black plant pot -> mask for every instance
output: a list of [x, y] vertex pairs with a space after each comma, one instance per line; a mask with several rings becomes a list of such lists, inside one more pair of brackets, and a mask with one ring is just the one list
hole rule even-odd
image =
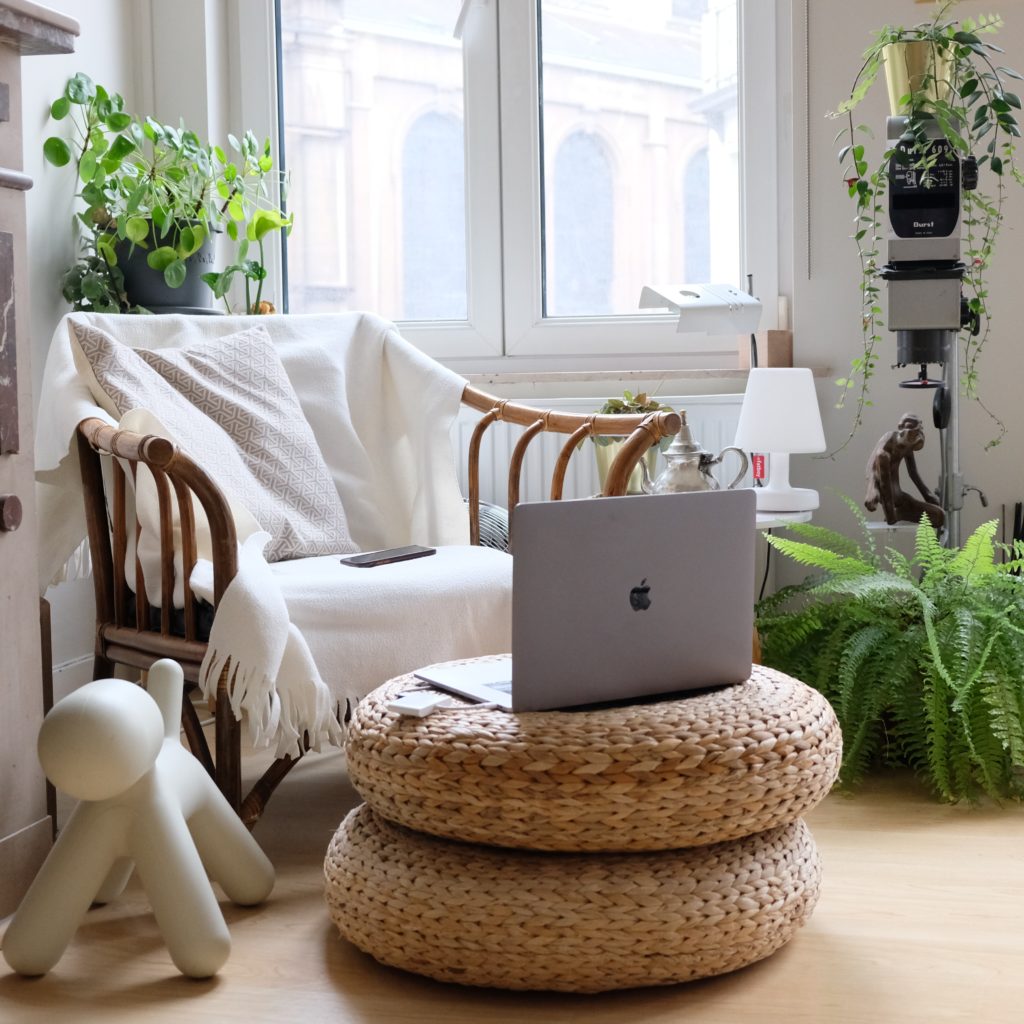
[[214, 269], [214, 238], [208, 236], [200, 249], [186, 260], [187, 275], [183, 284], [177, 288], [169, 288], [162, 272], [152, 269], [147, 262], [148, 251], [138, 246], [133, 247], [126, 241], [118, 243], [116, 250], [119, 266], [123, 273], [126, 293], [131, 304], [141, 306], [153, 312], [166, 312], [187, 310], [199, 312], [212, 307], [214, 297], [211, 289], [201, 279], [201, 275]]

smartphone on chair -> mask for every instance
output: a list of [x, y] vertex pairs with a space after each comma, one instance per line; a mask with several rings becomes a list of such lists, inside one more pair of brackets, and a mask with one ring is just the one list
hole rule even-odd
[[418, 558], [429, 556], [436, 553], [436, 548], [417, 545], [406, 546], [359, 553], [339, 559], [342, 564], [357, 567], [371, 567]]

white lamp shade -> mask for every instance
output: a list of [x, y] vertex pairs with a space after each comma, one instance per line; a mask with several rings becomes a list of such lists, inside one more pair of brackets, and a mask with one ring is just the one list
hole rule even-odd
[[750, 371], [742, 405], [734, 444], [746, 451], [766, 453], [809, 453], [825, 451], [826, 446], [812, 371], [807, 368], [755, 368]]

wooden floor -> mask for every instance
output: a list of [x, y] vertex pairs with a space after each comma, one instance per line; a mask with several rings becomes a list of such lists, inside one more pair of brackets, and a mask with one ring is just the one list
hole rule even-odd
[[940, 1021], [1017, 1022], [1024, 1018], [1024, 809], [950, 808], [931, 803], [908, 779], [885, 779], [853, 798], [832, 796], [809, 817], [825, 861], [824, 889], [816, 914], [790, 945], [768, 960], [733, 975], [683, 986], [585, 997], [508, 993], [443, 985], [378, 965], [339, 938], [325, 913], [321, 892], [321, 858], [337, 821], [356, 800], [337, 754], [308, 758], [284, 785], [255, 833], [279, 871], [276, 890], [266, 906], [246, 910], [222, 903], [233, 937], [232, 956], [218, 978], [203, 983], [184, 979], [173, 968], [139, 888], [131, 888], [117, 904], [92, 910], [58, 967], [44, 979], [22, 980], [0, 965], [0, 1022], [168, 1021], [425, 1024], [533, 1022], [630, 1022], [798, 1024], [935, 1024]]

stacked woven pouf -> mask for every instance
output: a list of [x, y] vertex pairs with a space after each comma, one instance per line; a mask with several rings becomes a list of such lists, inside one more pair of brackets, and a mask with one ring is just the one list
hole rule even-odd
[[819, 693], [784, 674], [757, 666], [746, 683], [689, 697], [590, 711], [511, 714], [466, 703], [419, 719], [391, 713], [387, 702], [419, 685], [411, 675], [392, 680], [365, 698], [355, 711], [346, 742], [350, 779], [367, 802], [346, 817], [330, 845], [325, 865], [329, 912], [344, 937], [382, 962], [445, 981], [508, 988], [586, 992], [678, 982], [723, 973], [762, 959], [786, 943], [809, 916], [819, 895], [820, 867], [814, 841], [800, 816], [826, 796], [839, 770], [841, 735], [834, 713]]

